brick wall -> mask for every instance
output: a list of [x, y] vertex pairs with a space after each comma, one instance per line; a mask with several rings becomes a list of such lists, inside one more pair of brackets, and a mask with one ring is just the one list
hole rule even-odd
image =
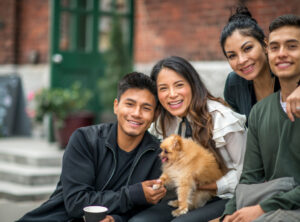
[[47, 63], [49, 47], [49, 11], [50, 13], [49, 4], [49, 0], [1, 0], [0, 3], [0, 64], [23, 64], [32, 63], [30, 56], [37, 52], [39, 57], [38, 60], [39, 63]]
[[17, 64], [31, 63], [30, 58], [36, 51], [38, 54], [38, 63], [46, 63], [48, 58], [48, 54], [50, 42], [49, 43], [50, 27], [50, 1], [46, 0], [17, 0], [18, 3], [17, 8], [18, 35], [17, 36]]
[[15, 10], [16, 0], [1, 0], [0, 3], [0, 64], [13, 64], [15, 61], [15, 44], [14, 46], [15, 38], [15, 34], [16, 30], [15, 23]]
[[[169, 55], [180, 55], [192, 61], [225, 60], [218, 42], [220, 33], [227, 20], [230, 13], [230, 8], [236, 5], [240, 1], [234, 0], [135, 0], [135, 32], [134, 47], [135, 63], [150, 63]], [[38, 63], [47, 63], [50, 41], [49, 43], [50, 19], [50, 0], [0, 0], [0, 64], [24, 64], [31, 63], [30, 58], [35, 52], [38, 52], [39, 58]], [[279, 15], [289, 13], [300, 14], [300, 7], [299, 0], [243, 0], [266, 33], [269, 22]]]
[[[139, 0], [135, 2], [135, 38], [134, 51], [136, 63], [149, 63], [170, 55], [179, 55], [193, 61], [206, 60], [225, 60], [219, 45], [219, 36], [231, 12], [229, 9], [238, 4], [239, 0], [188, 0], [184, 1], [180, 0]], [[252, 13], [266, 33], [270, 21], [279, 15], [289, 13], [300, 14], [300, 7], [299, 0], [244, 0], [246, 5]]]

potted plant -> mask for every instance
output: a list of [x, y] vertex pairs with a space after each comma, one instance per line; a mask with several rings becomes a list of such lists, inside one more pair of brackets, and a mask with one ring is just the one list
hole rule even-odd
[[74, 130], [80, 127], [89, 125], [93, 124], [94, 118], [94, 114], [90, 112], [85, 110], [86, 106], [89, 101], [91, 97], [91, 91], [82, 88], [80, 82], [76, 82], [69, 88], [59, 88], [43, 89], [36, 94], [35, 97], [36, 108], [35, 119], [38, 121], [42, 121], [46, 115], [51, 115], [53, 120], [55, 138], [58, 142], [60, 147], [64, 148], [67, 144], [70, 136]]

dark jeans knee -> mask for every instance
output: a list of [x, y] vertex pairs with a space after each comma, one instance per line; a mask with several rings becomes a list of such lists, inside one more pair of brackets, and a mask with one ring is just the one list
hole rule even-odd
[[134, 216], [129, 219], [128, 222], [153, 222], [153, 220], [146, 216], [142, 214], [138, 214]]

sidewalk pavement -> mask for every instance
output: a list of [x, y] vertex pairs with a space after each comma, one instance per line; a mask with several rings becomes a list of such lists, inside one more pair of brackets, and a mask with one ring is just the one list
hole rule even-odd
[[45, 200], [40, 201], [36, 201], [16, 202], [3, 199], [0, 199], [0, 214], [1, 222], [11, 222], [15, 221], [21, 217], [26, 213], [37, 207], [41, 205]]
[[[47, 143], [46, 139], [26, 138], [12, 137], [10, 138], [0, 138], [0, 146], [3, 150], [3, 146], [7, 149], [12, 151], [19, 147], [21, 147], [23, 151], [27, 153], [30, 152], [33, 156], [40, 155], [36, 151], [38, 148], [42, 152], [48, 153], [46, 151], [56, 150], [58, 149], [56, 143]], [[23, 201], [14, 201], [0, 198], [0, 222], [11, 222], [15, 221], [21, 217], [26, 213], [39, 206], [47, 200]]]

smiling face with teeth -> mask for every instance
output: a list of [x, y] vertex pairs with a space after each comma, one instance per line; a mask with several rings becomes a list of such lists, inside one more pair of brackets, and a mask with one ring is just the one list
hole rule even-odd
[[229, 63], [231, 67], [238, 75], [247, 80], [252, 80], [256, 78], [256, 77], [269, 71], [268, 63], [267, 61], [266, 50], [261, 44], [258, 40], [251, 36], [242, 35], [238, 29], [232, 33], [232, 35], [227, 38], [224, 45], [224, 49]]
[[158, 74], [156, 82], [157, 86], [158, 93], [158, 97], [161, 104], [171, 115], [175, 116], [179, 116], [181, 117], [186, 116], [189, 107], [192, 99], [192, 90], [190, 85], [186, 79], [182, 76], [176, 72], [168, 68], [163, 68]]
[[154, 95], [150, 91], [146, 89], [131, 88], [125, 91], [121, 96], [119, 100], [115, 99], [114, 104], [114, 112], [117, 116], [118, 124], [118, 138], [124, 138], [128, 140], [133, 139], [141, 139], [144, 135], [145, 131], [148, 129], [154, 118], [156, 103]]
[[283, 78], [296, 79], [291, 81], [295, 82], [295, 83], [299, 81], [300, 71], [300, 28], [291, 26], [285, 26], [275, 30], [270, 33], [269, 37], [269, 41], [268, 54], [270, 66], [274, 73], [280, 78]]

